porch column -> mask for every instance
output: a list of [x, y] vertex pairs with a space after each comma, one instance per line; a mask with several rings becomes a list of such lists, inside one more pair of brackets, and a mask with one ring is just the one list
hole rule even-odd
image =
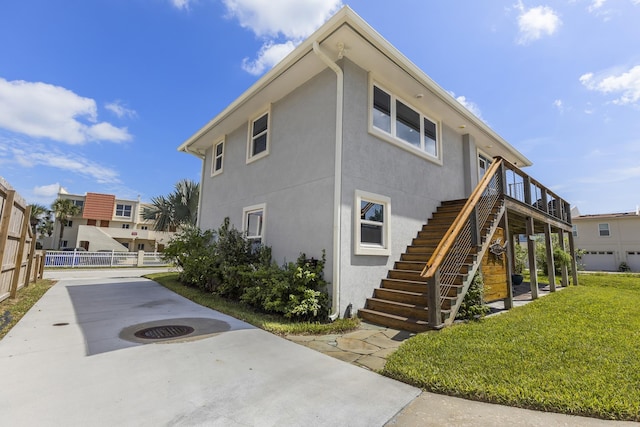
[[553, 244], [552, 240], [551, 227], [547, 222], [544, 226], [545, 238], [546, 249], [547, 267], [548, 279], [549, 277], [550, 292], [556, 292], [555, 274], [555, 269], [553, 253]]
[[[562, 277], [561, 280], [561, 284], [563, 287], [567, 287], [569, 283], [568, 282], [568, 271], [567, 267], [564, 263], [561, 267], [561, 273]], [[559, 229], [558, 233], [559, 239], [559, 246], [562, 251], [566, 251], [566, 247], [564, 237], [564, 230], [560, 229]]]
[[505, 234], [505, 240], [507, 252], [506, 251], [507, 283], [507, 295], [504, 300], [504, 309], [511, 309], [513, 306], [513, 288], [512, 277], [513, 271], [512, 267], [514, 260], [515, 247], [513, 247], [513, 240], [511, 232], [509, 228], [508, 213], [506, 209], [503, 215], [502, 224]]
[[576, 255], [575, 244], [574, 240], [573, 233], [568, 233], [569, 241], [570, 254], [572, 259], [571, 263], [572, 269], [572, 275], [573, 285], [578, 285], [577, 265], [576, 260]]
[[430, 278], [427, 283], [428, 313], [428, 318], [431, 328], [435, 329], [439, 329], [442, 325], [440, 298], [440, 284], [439, 271], [436, 271], [433, 277]]
[[536, 251], [535, 253], [536, 246], [534, 237], [535, 231], [534, 225], [534, 221], [532, 217], [527, 217], [526, 220], [527, 245], [530, 275], [530, 286], [532, 299], [536, 299], [539, 297], [538, 292], [537, 268], [536, 257]]

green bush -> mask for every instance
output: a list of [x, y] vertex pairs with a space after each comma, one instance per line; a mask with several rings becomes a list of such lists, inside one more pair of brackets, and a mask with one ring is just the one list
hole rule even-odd
[[200, 230], [194, 227], [190, 227], [179, 233], [172, 239], [165, 251], [165, 257], [181, 267], [179, 279], [184, 284], [202, 289], [233, 300], [244, 302], [261, 311], [299, 320], [311, 320], [326, 319], [329, 309], [329, 302], [323, 272], [326, 261], [324, 251], [321, 260], [307, 259], [305, 254], [301, 254], [296, 263], [289, 263], [280, 267], [272, 262], [271, 251], [269, 247], [254, 244], [246, 235], [233, 227], [227, 217], [217, 232]]
[[477, 271], [457, 312], [456, 319], [461, 320], [476, 320], [483, 317], [490, 312], [490, 308], [484, 304], [484, 283], [482, 275], [479, 270]]

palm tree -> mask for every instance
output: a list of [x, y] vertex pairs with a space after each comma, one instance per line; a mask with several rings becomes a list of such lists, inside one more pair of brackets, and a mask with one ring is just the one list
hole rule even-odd
[[52, 211], [54, 212], [56, 220], [60, 223], [60, 232], [59, 237], [58, 248], [60, 248], [62, 241], [63, 236], [64, 228], [67, 224], [69, 219], [70, 218], [79, 214], [81, 210], [80, 206], [75, 205], [72, 200], [59, 198], [53, 202], [52, 207]]
[[43, 216], [49, 212], [48, 208], [43, 205], [35, 203], [37, 204], [30, 204], [31, 209], [30, 214], [30, 224], [32, 228], [33, 236], [36, 236], [37, 230], [39, 226], [43, 220]]
[[143, 212], [143, 219], [154, 220], [154, 230], [159, 231], [165, 231], [177, 228], [182, 225], [195, 225], [197, 221], [197, 214], [199, 195], [199, 183], [191, 180], [184, 179], [177, 183], [173, 192], [167, 196], [162, 196], [152, 197], [151, 201], [153, 206], [152, 208], [145, 208]]

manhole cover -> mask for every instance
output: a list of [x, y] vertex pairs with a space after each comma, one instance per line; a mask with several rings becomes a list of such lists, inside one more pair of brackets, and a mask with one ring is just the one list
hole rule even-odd
[[184, 336], [193, 333], [195, 329], [189, 326], [183, 325], [164, 325], [160, 326], [156, 326], [147, 328], [134, 332], [135, 337], [145, 339], [161, 339], [174, 338]]

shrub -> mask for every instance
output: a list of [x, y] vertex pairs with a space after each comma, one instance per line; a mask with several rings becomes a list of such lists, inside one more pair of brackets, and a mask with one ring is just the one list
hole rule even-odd
[[219, 269], [215, 255], [215, 246], [213, 243], [215, 234], [212, 230], [202, 231], [198, 227], [188, 226], [174, 236], [166, 247], [162, 255], [164, 259], [182, 268], [179, 277], [180, 281], [189, 286], [198, 287], [205, 290], [212, 290], [215, 279], [215, 272]]
[[618, 271], [621, 272], [630, 272], [631, 270], [630, 266], [625, 262], [621, 262], [618, 268]]
[[459, 320], [476, 320], [484, 316], [489, 313], [490, 308], [484, 304], [483, 293], [484, 295], [484, 284], [482, 274], [478, 271], [477, 271], [458, 310], [456, 317]]

